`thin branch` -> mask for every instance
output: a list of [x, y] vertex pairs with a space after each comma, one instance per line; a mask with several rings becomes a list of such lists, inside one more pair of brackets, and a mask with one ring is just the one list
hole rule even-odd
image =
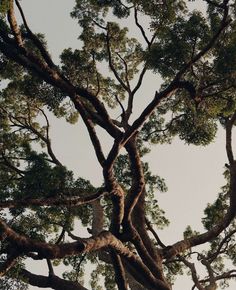
[[[215, 278], [216, 281], [223, 280], [223, 279], [227, 279], [236, 278], [236, 270], [231, 270], [229, 271], [228, 271], [220, 275], [217, 275]], [[209, 282], [209, 278], [205, 279], [200, 280], [201, 283], [204, 283]]]
[[1, 162], [1, 164], [9, 168], [21, 176], [21, 177], [25, 175], [26, 172], [22, 170], [21, 170], [12, 164], [4, 154], [5, 153], [1, 153], [1, 155], [3, 162]]
[[49, 273], [49, 276], [54, 276], [55, 275], [53, 267], [50, 259], [46, 259]]
[[140, 30], [142, 35], [148, 46], [150, 49], [151, 43], [148, 39], [144, 30], [144, 29], [140, 23], [139, 24], [138, 17], [138, 12], [136, 7], [134, 7], [134, 13], [135, 19], [135, 23]]
[[122, 122], [125, 116], [126, 112], [122, 103], [119, 99], [119, 98], [115, 93], [115, 98], [119, 105], [122, 111], [121, 115], [122, 119]]
[[65, 236], [66, 230], [64, 225], [62, 228], [62, 230], [56, 242], [54, 243], [56, 244], [60, 244], [62, 241], [62, 239], [63, 241]]
[[204, 0], [204, 1], [213, 6], [221, 9], [224, 9], [224, 3], [220, 4], [214, 1], [210, 0]]
[[143, 79], [145, 74], [147, 70], [147, 66], [145, 64], [139, 76], [138, 81], [136, 85], [132, 91], [132, 92], [133, 97], [138, 90], [142, 84]]
[[172, 118], [170, 122], [168, 123], [164, 129], [158, 129], [151, 132], [145, 137], [145, 141], [148, 141], [149, 137], [154, 134], [160, 132], [164, 132], [168, 130], [172, 127], [173, 123], [178, 120], [186, 114], [181, 114], [177, 116]]
[[209, 263], [211, 263], [217, 258], [220, 253], [224, 253], [226, 251], [224, 250], [221, 252], [222, 247], [226, 244], [224, 243], [228, 243], [228, 242], [232, 236], [236, 233], [236, 230], [233, 230], [233, 231], [227, 234], [222, 240], [218, 246], [218, 247], [215, 252], [209, 255], [208, 254], [207, 261], [208, 259]]
[[129, 95], [131, 92], [131, 91], [128, 75], [128, 66], [126, 60], [119, 54], [121, 53], [116, 52], [116, 53], [123, 63], [125, 68], [125, 79], [128, 90]]
[[205, 289], [201, 284], [199, 279], [197, 273], [194, 263], [190, 263], [188, 260], [183, 257], [179, 256], [180, 261], [181, 261], [190, 269], [192, 278], [194, 283], [195, 283], [195, 286], [200, 290], [205, 290]]
[[201, 262], [207, 269], [209, 276], [209, 286], [213, 288], [213, 289], [216, 288], [216, 281], [213, 269], [212, 270], [211, 264], [207, 261], [205, 257], [204, 256], [201, 260]]
[[147, 69], [146, 65], [145, 65], [142, 70], [140, 74], [136, 85], [132, 91], [129, 95], [127, 108], [126, 113], [126, 120], [127, 118], [127, 121], [132, 113], [133, 107], [133, 102], [135, 94], [138, 90], [142, 84], [144, 76], [147, 70]]
[[148, 230], [152, 233], [154, 237], [157, 242], [157, 244], [161, 246], [162, 248], [166, 248], [166, 246], [160, 239], [156, 232], [152, 226], [150, 221], [146, 218], [146, 223]]
[[93, 121], [91, 120], [87, 114], [82, 102], [81, 102], [78, 97], [76, 100], [76, 104], [75, 105], [77, 109], [78, 109], [85, 124], [89, 133], [90, 138], [92, 143], [98, 160], [101, 165], [102, 167], [105, 161], [105, 157], [102, 150], [101, 144], [98, 138], [95, 130]]
[[92, 202], [104, 195], [104, 191], [105, 190], [101, 189], [95, 193], [89, 196], [81, 197], [76, 196], [67, 198], [61, 197], [63, 198], [45, 198], [39, 199], [41, 198], [35, 199], [13, 200], [9, 200], [4, 202], [0, 202], [0, 208], [17, 208], [22, 207], [43, 206], [60, 206], [71, 207], [75, 207]]
[[109, 23], [108, 24], [106, 38], [106, 43], [107, 47], [108, 57], [109, 66], [114, 75], [117, 80], [125, 90], [125, 91], [129, 92], [129, 88], [128, 87], [123, 81], [119, 75], [113, 64], [112, 57], [112, 55], [110, 47], [110, 42], [111, 36], [108, 34], [110, 34]]
[[18, 8], [28, 35], [35, 45], [39, 50], [42, 56], [46, 62], [50, 67], [54, 67], [55, 65], [52, 60], [49, 54], [42, 43], [39, 39], [30, 29], [27, 23], [24, 13], [18, 0], [15, 0], [16, 4]]
[[229, 19], [228, 16], [229, 9], [228, 4], [229, 0], [224, 0], [222, 5], [224, 10], [223, 17], [222, 19], [218, 30], [213, 36], [206, 46], [187, 63], [183, 66], [183, 67], [176, 75], [174, 81], [177, 80], [179, 80], [184, 73], [195, 63], [205, 55], [214, 45], [221, 35], [223, 31], [227, 28], [232, 21], [232, 19]]
[[107, 31], [107, 27], [104, 26], [97, 22], [96, 20], [92, 19], [92, 21], [95, 25], [104, 30]]
[[130, 128], [126, 132], [123, 139], [122, 145], [124, 145], [135, 133], [143, 124], [146, 120], [151, 114], [162, 100], [162, 99], [166, 98], [176, 91], [176, 89], [183, 87], [183, 83], [180, 82], [180, 79], [187, 70], [195, 63], [201, 58], [212, 48], [223, 32], [228, 26], [231, 22], [231, 19], [228, 19], [228, 11], [229, 9], [227, 5], [228, 1], [224, 0], [224, 14], [220, 26], [218, 30], [205, 47], [190, 61], [177, 73], [172, 81], [167, 88], [160, 92], [155, 94], [154, 98], [147, 106], [143, 111], [139, 117], [135, 120]]
[[18, 256], [19, 256], [17, 252], [13, 251], [12, 253], [7, 255], [7, 257], [5, 261], [0, 263], [0, 277], [2, 277], [6, 275], [9, 270], [11, 270], [12, 266], [13, 268], [14, 266], [17, 262], [17, 260]]

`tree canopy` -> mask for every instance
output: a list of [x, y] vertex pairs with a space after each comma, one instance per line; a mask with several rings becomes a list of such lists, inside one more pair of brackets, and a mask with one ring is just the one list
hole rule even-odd
[[[84, 280], [90, 280], [91, 289], [149, 290], [171, 290], [177, 277], [187, 272], [193, 284], [192, 289], [211, 290], [227, 288], [228, 282], [236, 277], [235, 217], [236, 213], [236, 164], [232, 143], [232, 133], [236, 120], [236, 96], [235, 92], [236, 60], [236, 5], [234, 0], [207, 0], [199, 1], [201, 9], [190, 9], [189, 1], [179, 0], [76, 0], [71, 16], [78, 21], [80, 46], [76, 49], [65, 48], [60, 57], [60, 63], [55, 64], [47, 47], [47, 41], [44, 35], [32, 31], [24, 13], [24, 1], [0, 0], [0, 208], [0, 289], [27, 289], [29, 285], [41, 288], [85, 290]], [[227, 159], [224, 172], [225, 183], [216, 195], [215, 202], [206, 206], [202, 219], [205, 232], [199, 233], [189, 226], [183, 233], [183, 239], [167, 245], [162, 242], [162, 232], [169, 222], [158, 202], [158, 192], [168, 191], [163, 178], [152, 173], [147, 162], [143, 158], [157, 144], [171, 143], [175, 137], [195, 146], [206, 146], [214, 141], [219, 127], [224, 128]], [[68, 169], [55, 154], [50, 135], [50, 114], [71, 124], [82, 122], [85, 126], [103, 177], [99, 188]], [[25, 262], [30, 259], [44, 261], [48, 267], [48, 275], [30, 273]], [[151, 71], [161, 85], [157, 86], [152, 96], [145, 96], [144, 76]], [[104, 148], [104, 132], [113, 143], [107, 152]], [[61, 263], [65, 270], [61, 278], [57, 275], [56, 268]], [[124, 23], [135, 26], [138, 32], [133, 35]], [[137, 99], [142, 99], [143, 107], [140, 114], [137, 109]], [[80, 235], [82, 226], [87, 232], [87, 237]], [[92, 269], [88, 275], [88, 264]]]

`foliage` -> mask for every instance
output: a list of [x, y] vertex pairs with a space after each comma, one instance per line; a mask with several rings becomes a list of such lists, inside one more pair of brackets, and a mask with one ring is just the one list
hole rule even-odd
[[[27, 289], [27, 284], [58, 289], [56, 282], [56, 267], [62, 263], [66, 269], [61, 280], [66, 289], [81, 289], [87, 276], [87, 269], [91, 271], [90, 284], [93, 289], [151, 289], [170, 290], [176, 278], [187, 270], [191, 276], [195, 287], [201, 290], [227, 286], [228, 280], [235, 277], [236, 257], [235, 253], [236, 179], [236, 164], [231, 143], [233, 127], [236, 121], [235, 71], [236, 59], [235, 3], [230, 0], [201, 1], [202, 9], [196, 10], [190, 9], [189, 1], [178, 0], [156, 1], [130, 0], [76, 0], [71, 16], [78, 21], [80, 46], [76, 49], [66, 48], [61, 52], [59, 65], [54, 63], [48, 51], [47, 42], [43, 34], [32, 32], [23, 11], [24, 1], [2, 0], [0, 4], [0, 175], [0, 202], [1, 212], [0, 227], [1, 249], [0, 273], [6, 277], [0, 281], [0, 289]], [[183, 239], [167, 247], [161, 240], [162, 230], [170, 223], [159, 203], [159, 192], [167, 192], [167, 185], [162, 177], [152, 172], [144, 157], [151, 152], [154, 145], [170, 143], [177, 137], [188, 145], [205, 146], [214, 142], [219, 125], [226, 131], [226, 151], [228, 159], [224, 174], [226, 182], [216, 200], [206, 206], [202, 223], [206, 231], [202, 234], [188, 226], [183, 234]], [[54, 150], [50, 124], [52, 116], [72, 124], [81, 123], [85, 125], [103, 175], [100, 186], [95, 186], [88, 180], [73, 173], [59, 159]], [[49, 274], [45, 276], [34, 275], [24, 269], [28, 258], [47, 261]], [[154, 73], [160, 86], [156, 85], [152, 100], [148, 101], [150, 90], [145, 87], [145, 74]], [[113, 141], [111, 147], [104, 152], [106, 139], [102, 140], [101, 129], [107, 134], [106, 138]], [[197, 274], [197, 263], [201, 263], [206, 273]], [[87, 229], [89, 238], [81, 237], [81, 229]], [[21, 17], [16, 18], [14, 9], [18, 9]], [[132, 36], [133, 25], [136, 31]]]

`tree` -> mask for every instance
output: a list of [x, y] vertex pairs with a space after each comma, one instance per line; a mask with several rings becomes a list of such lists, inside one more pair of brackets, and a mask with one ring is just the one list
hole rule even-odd
[[[156, 1], [130, 0], [123, 1], [96, 0], [77, 0], [71, 15], [78, 20], [81, 31], [80, 35], [81, 47], [75, 50], [68, 48], [62, 52], [59, 66], [54, 63], [48, 51], [46, 41], [42, 34], [36, 34], [30, 29], [19, 0], [0, 1], [0, 73], [3, 84], [0, 97], [0, 137], [1, 247], [1, 289], [26, 289], [28, 285], [58, 289], [87, 289], [82, 285], [87, 262], [94, 265], [90, 280], [92, 289], [102, 289], [98, 277], [103, 276], [105, 288], [128, 290], [148, 289], [171, 290], [176, 276], [180, 275], [187, 269], [193, 282], [193, 289], [212, 290], [220, 286], [227, 286], [228, 280], [236, 277], [235, 234], [236, 196], [236, 163], [232, 147], [232, 132], [236, 118], [235, 74], [236, 70], [235, 25], [235, 2], [228, 0], [203, 1], [205, 11], [189, 10], [188, 1], [178, 0]], [[218, 126], [224, 127], [226, 138], [226, 150], [228, 159], [224, 173], [226, 182], [214, 203], [207, 205], [202, 221], [206, 232], [198, 233], [189, 226], [183, 234], [183, 239], [171, 245], [165, 245], [161, 239], [161, 229], [169, 224], [158, 204], [156, 191], [166, 191], [166, 185], [162, 178], [151, 173], [148, 165], [142, 157], [150, 152], [151, 145], [169, 142], [176, 136], [188, 143], [203, 147], [214, 141]], [[48, 114], [52, 114], [71, 123], [84, 122], [103, 175], [103, 183], [97, 188], [81, 177], [77, 178], [57, 157], [52, 147]], [[134, 104], [146, 73], [151, 70], [163, 81], [139, 116], [133, 117], [136, 112]], [[48, 276], [36, 275], [26, 269], [24, 261], [28, 258], [47, 261]], [[122, 26], [124, 19], [134, 22], [140, 33], [136, 38], [130, 36], [128, 29]], [[101, 140], [101, 129], [114, 143], [106, 154]], [[56, 275], [53, 267], [62, 262], [68, 269], [61, 278]], [[90, 236], [86, 238], [81, 237], [76, 228], [79, 222], [86, 228]], [[197, 273], [200, 263], [206, 272]], [[21, 16], [19, 21], [15, 15], [16, 8]], [[205, 245], [203, 250], [197, 246]]]

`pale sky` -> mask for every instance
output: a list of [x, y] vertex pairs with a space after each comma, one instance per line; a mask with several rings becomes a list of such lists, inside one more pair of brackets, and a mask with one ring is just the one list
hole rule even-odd
[[[166, 211], [166, 215], [172, 224], [160, 234], [164, 243], [170, 244], [182, 238], [182, 234], [187, 225], [192, 225], [192, 229], [202, 231], [201, 220], [206, 204], [215, 200], [219, 191], [224, 182], [222, 175], [224, 165], [227, 161], [225, 151], [224, 133], [221, 129], [215, 142], [205, 148], [185, 145], [183, 142], [176, 139], [171, 145], [158, 145], [152, 148], [152, 153], [145, 158], [150, 164], [153, 173], [165, 178], [169, 191], [166, 193], [158, 193], [158, 198], [160, 206]], [[33, 32], [40, 32], [45, 34], [48, 42], [49, 49], [56, 62], [63, 49], [69, 47], [78, 48], [79, 44], [77, 38], [79, 34], [79, 27], [75, 20], [71, 19], [69, 14], [74, 4], [74, 0], [22, 0], [21, 2], [30, 27]], [[66, 124], [64, 120], [56, 120], [52, 115], [49, 119], [53, 120], [51, 134], [55, 151], [60, 160], [78, 175], [91, 180], [96, 185], [101, 184], [101, 170], [97, 163], [92, 147], [85, 129], [81, 124], [73, 125]], [[138, 97], [145, 93], [145, 99], [152, 98], [157, 87], [158, 83], [157, 76], [149, 74], [145, 81], [145, 92], [143, 89]], [[190, 290], [193, 284], [190, 277], [178, 279], [173, 289]], [[35, 263], [30, 263], [31, 270], [38, 274], [47, 273], [46, 263], [39, 268]], [[143, 109], [144, 101], [138, 101], [138, 112]], [[235, 290], [236, 282], [233, 282], [229, 290]], [[106, 146], [110, 145], [105, 136], [106, 144]], [[194, 5], [202, 2], [197, 0]], [[31, 290], [39, 288], [31, 287]]]

